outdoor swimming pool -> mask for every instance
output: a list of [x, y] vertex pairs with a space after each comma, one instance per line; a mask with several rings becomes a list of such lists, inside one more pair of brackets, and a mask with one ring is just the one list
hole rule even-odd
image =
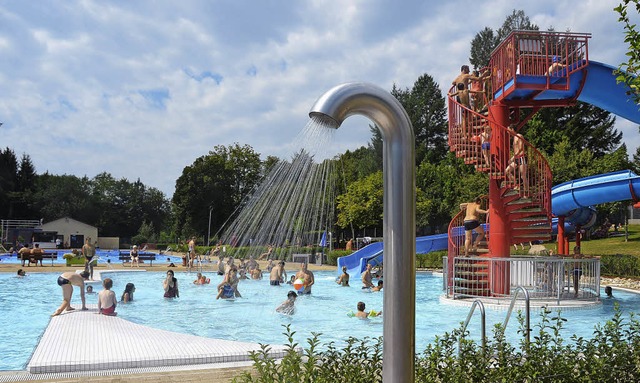
[[[105, 250], [99, 249], [95, 252], [98, 259], [99, 264], [103, 264], [109, 261], [116, 264], [122, 262], [119, 258], [121, 250], [129, 254], [127, 249], [117, 250]], [[57, 259], [43, 259], [43, 265], [60, 264], [65, 264], [66, 260], [63, 258], [64, 254], [72, 252], [68, 249], [64, 250], [47, 250], [47, 253], [57, 253]], [[157, 264], [168, 264], [170, 262], [181, 262], [182, 260], [181, 256], [162, 254], [156, 254], [156, 260], [152, 263]], [[0, 262], [11, 264], [20, 264], [21, 262], [20, 258], [14, 255], [11, 255], [7, 253], [2, 253], [0, 256]], [[171, 259], [168, 263], [166, 259]]]
[[[119, 299], [127, 282], [133, 282], [136, 286], [135, 301], [130, 304], [120, 304], [117, 309], [119, 317], [137, 323], [160, 329], [214, 338], [277, 344], [285, 343], [282, 325], [289, 324], [296, 333], [296, 339], [303, 347], [312, 332], [320, 332], [323, 343], [334, 341], [340, 343], [350, 336], [361, 338], [367, 336], [374, 337], [382, 335], [382, 317], [364, 321], [346, 316], [350, 311], [354, 311], [357, 301], [364, 301], [369, 309], [380, 310], [382, 306], [382, 294], [360, 290], [360, 281], [354, 281], [353, 287], [343, 288], [335, 285], [335, 272], [316, 272], [316, 284], [312, 295], [299, 297], [296, 303], [297, 311], [292, 317], [279, 314], [274, 309], [285, 299], [290, 286], [273, 287], [267, 280], [242, 280], [239, 288], [244, 298], [233, 301], [215, 300], [215, 287], [222, 277], [209, 273], [204, 273], [211, 278], [211, 284], [202, 286], [192, 285], [196, 273], [176, 272], [180, 289], [180, 299], [168, 300], [163, 298], [162, 282], [165, 272], [103, 272], [103, 276], [114, 279], [114, 290]], [[56, 283], [58, 273], [34, 273], [22, 279], [7, 273], [0, 275], [0, 304], [5, 325], [0, 327], [0, 370], [23, 370], [49, 321], [49, 315], [61, 304], [61, 292]], [[418, 272], [416, 284], [416, 349], [419, 353], [436, 336], [455, 329], [466, 318], [469, 308], [439, 303], [442, 286], [442, 277]], [[572, 311], [562, 314], [566, 319], [567, 337], [572, 333], [591, 338], [596, 321], [603, 322], [612, 317], [614, 301], [619, 302], [624, 312], [640, 309], [640, 295], [615, 290], [615, 299], [603, 299], [603, 305], [593, 309]], [[487, 329], [504, 320], [505, 312], [487, 309]], [[478, 317], [473, 319], [469, 327], [472, 337], [478, 339], [480, 334]], [[510, 337], [514, 343], [519, 339], [516, 334], [518, 324], [514, 316], [509, 325]], [[80, 308], [79, 292], [74, 288], [73, 307]], [[87, 295], [87, 304], [97, 304], [97, 294]], [[532, 325], [538, 323], [540, 315], [533, 313]]]

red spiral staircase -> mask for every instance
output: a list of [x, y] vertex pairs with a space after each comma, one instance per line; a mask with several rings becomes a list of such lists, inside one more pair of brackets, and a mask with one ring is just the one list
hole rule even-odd
[[[462, 105], [455, 96], [448, 96], [449, 128], [449, 148], [457, 156], [489, 177], [489, 193], [483, 207], [489, 211], [486, 227], [488, 240], [468, 257], [464, 256], [464, 234], [463, 223], [465, 212], [461, 211], [454, 217], [449, 226], [448, 267], [448, 296], [498, 296], [509, 295], [509, 262], [495, 262], [495, 258], [509, 258], [511, 245], [551, 239], [551, 199], [552, 173], [544, 156], [520, 135], [524, 148], [527, 167], [515, 166], [511, 177], [506, 174], [512, 154], [512, 144], [521, 127], [542, 107], [573, 105], [583, 84], [571, 83], [571, 74], [585, 69], [588, 63], [587, 34], [528, 31], [514, 31], [494, 50], [484, 80], [484, 93], [476, 95], [477, 101], [469, 106]], [[488, 126], [491, 130], [490, 149], [483, 154], [480, 135]], [[481, 195], [487, 191], [477, 191]]]

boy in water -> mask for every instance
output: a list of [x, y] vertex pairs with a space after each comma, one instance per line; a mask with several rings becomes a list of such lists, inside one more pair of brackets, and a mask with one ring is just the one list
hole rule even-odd
[[276, 310], [277, 312], [288, 315], [291, 315], [295, 313], [295, 302], [297, 297], [297, 293], [294, 291], [289, 291], [287, 294], [287, 300], [282, 303]]
[[104, 278], [103, 285], [104, 289], [98, 294], [98, 308], [100, 313], [104, 315], [112, 316], [116, 316], [117, 314], [115, 310], [117, 304], [117, 300], [115, 294], [111, 289], [113, 285], [112, 279], [108, 278]]
[[357, 305], [357, 311], [355, 315], [356, 317], [361, 319], [365, 319], [371, 316], [380, 316], [382, 313], [382, 311], [378, 312], [370, 311], [372, 312], [366, 312], [365, 309], [365, 303], [363, 302], [358, 302]]

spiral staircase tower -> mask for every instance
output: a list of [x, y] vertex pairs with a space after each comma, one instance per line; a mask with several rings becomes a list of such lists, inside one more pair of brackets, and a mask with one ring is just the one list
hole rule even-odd
[[[587, 34], [528, 31], [514, 31], [493, 51], [484, 81], [484, 94], [473, 94], [470, 105], [463, 105], [457, 97], [451, 96], [455, 91], [453, 87], [448, 98], [449, 128], [449, 148], [457, 157], [489, 177], [489, 189], [483, 203], [488, 212], [486, 225], [488, 240], [465, 258], [463, 220], [466, 212], [460, 211], [449, 224], [448, 268], [448, 294], [467, 296], [504, 296], [510, 293], [509, 262], [489, 261], [489, 258], [505, 259], [510, 257], [511, 245], [551, 239], [551, 198], [552, 174], [545, 157], [517, 131], [541, 108], [574, 105], [583, 85], [571, 82], [571, 75], [577, 71], [585, 71], [588, 64]], [[526, 165], [515, 164], [510, 167], [514, 138], [522, 141]], [[490, 150], [482, 150], [483, 132], [490, 128]]]

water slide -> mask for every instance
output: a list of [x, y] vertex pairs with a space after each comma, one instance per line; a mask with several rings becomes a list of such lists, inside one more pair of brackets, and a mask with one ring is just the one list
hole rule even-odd
[[[359, 275], [366, 269], [366, 265], [369, 263], [375, 266], [383, 263], [383, 242], [375, 242], [364, 247], [347, 256], [338, 258], [337, 263], [337, 270], [340, 274], [343, 266], [347, 266], [347, 271], [350, 275], [355, 276]], [[427, 236], [416, 237], [416, 254], [423, 254], [440, 250], [446, 250], [448, 246], [448, 236], [446, 233]]]
[[595, 212], [591, 206], [605, 203], [629, 200], [637, 201], [640, 196], [640, 177], [631, 171], [626, 170], [588, 177], [559, 184], [552, 188], [552, 211], [555, 216], [566, 216], [566, 221], [574, 225], [588, 226], [589, 222], [595, 220]]
[[[586, 229], [595, 223], [596, 212], [593, 206], [604, 203], [628, 200], [638, 201], [640, 197], [640, 177], [629, 170], [588, 177], [560, 184], [552, 188], [552, 211], [555, 216], [565, 216], [565, 232], [574, 232], [576, 224]], [[640, 124], [640, 110], [638, 105], [629, 99], [624, 84], [618, 84], [614, 72], [615, 68], [606, 64], [590, 60], [586, 72], [578, 71], [570, 76], [571, 89], [567, 91], [544, 91], [542, 98], [566, 98], [568, 94], [575, 94], [579, 92], [578, 100], [594, 105], [633, 122]], [[376, 265], [382, 263], [383, 244], [380, 242], [371, 244], [347, 256], [338, 259], [338, 273], [342, 266], [346, 266], [350, 275], [359, 275], [366, 267], [367, 262]], [[416, 238], [416, 253], [422, 253], [447, 249], [447, 234], [440, 234]], [[531, 90], [524, 90], [515, 93], [512, 97], [522, 97], [524, 92], [531, 92]], [[557, 233], [557, 217], [552, 220], [553, 231]], [[586, 75], [581, 89], [582, 78]]]
[[[587, 228], [595, 222], [595, 210], [593, 206], [604, 203], [628, 200], [638, 201], [640, 194], [638, 176], [630, 171], [622, 171], [589, 177], [560, 184], [552, 188], [552, 212], [556, 217], [561, 215], [565, 216], [565, 229], [569, 232], [573, 231], [576, 224]], [[590, 60], [587, 69], [584, 84], [579, 91], [578, 100], [601, 108], [635, 123], [640, 123], [640, 107], [627, 96], [626, 85], [618, 83], [614, 72], [617, 68], [595, 61]], [[583, 73], [576, 72], [570, 76], [572, 87], [580, 83]], [[553, 220], [553, 229], [556, 233], [557, 219]]]

